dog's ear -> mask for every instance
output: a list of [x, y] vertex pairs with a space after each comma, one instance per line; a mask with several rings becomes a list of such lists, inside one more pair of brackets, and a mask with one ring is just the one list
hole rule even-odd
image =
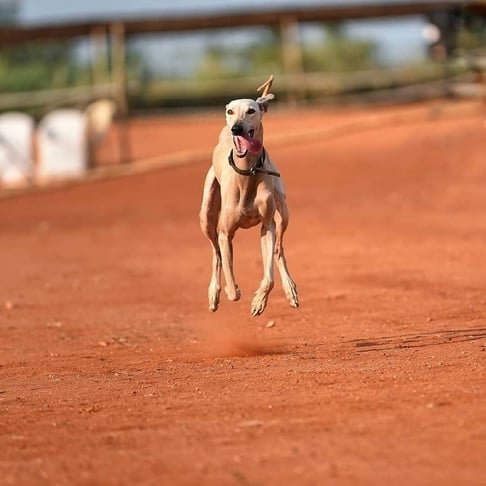
[[269, 102], [275, 98], [274, 94], [269, 93], [267, 95], [257, 98], [256, 101], [259, 105], [260, 111], [267, 112]]

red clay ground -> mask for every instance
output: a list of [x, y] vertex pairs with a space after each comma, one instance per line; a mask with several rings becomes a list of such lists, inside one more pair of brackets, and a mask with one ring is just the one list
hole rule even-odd
[[[206, 293], [210, 263], [210, 246], [199, 232], [197, 212], [207, 163], [1, 201], [0, 308], [0, 485], [264, 484], [485, 485], [486, 472], [486, 142], [483, 118], [473, 115], [383, 128], [300, 145], [267, 144], [286, 181], [292, 218], [287, 240], [287, 257], [302, 298], [300, 310], [289, 309], [278, 284], [263, 317], [252, 321], [248, 316], [251, 296], [261, 276], [257, 230], [238, 233], [236, 244], [236, 273], [244, 297], [237, 304], [224, 300], [217, 314], [207, 313]], [[187, 129], [196, 122], [166, 119], [147, 131], [146, 122], [135, 123], [134, 132], [147, 151], [212, 147], [220, 124], [210, 117], [205, 125], [198, 119], [195, 139], [186, 140]], [[314, 110], [297, 123], [294, 114], [268, 114], [267, 134], [330, 122], [333, 116]]]

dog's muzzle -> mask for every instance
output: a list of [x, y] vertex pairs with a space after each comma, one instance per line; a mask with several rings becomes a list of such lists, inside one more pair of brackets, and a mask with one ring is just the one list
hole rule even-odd
[[232, 134], [235, 136], [239, 136], [243, 134], [244, 130], [244, 129], [243, 125], [239, 124], [235, 124], [231, 129]]

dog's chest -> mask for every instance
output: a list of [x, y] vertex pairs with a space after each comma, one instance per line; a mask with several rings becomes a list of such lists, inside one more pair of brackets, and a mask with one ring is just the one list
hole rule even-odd
[[255, 226], [261, 222], [261, 216], [258, 209], [255, 205], [249, 204], [244, 205], [240, 204], [242, 205], [238, 205], [236, 212], [237, 217], [239, 226], [246, 229]]

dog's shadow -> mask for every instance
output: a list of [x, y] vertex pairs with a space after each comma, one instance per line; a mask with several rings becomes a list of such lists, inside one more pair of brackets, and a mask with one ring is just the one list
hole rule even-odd
[[435, 346], [486, 339], [486, 328], [471, 328], [469, 329], [457, 329], [400, 335], [394, 336], [387, 336], [365, 339], [354, 339], [347, 342], [357, 348], [357, 352], [367, 352], [428, 347]]

